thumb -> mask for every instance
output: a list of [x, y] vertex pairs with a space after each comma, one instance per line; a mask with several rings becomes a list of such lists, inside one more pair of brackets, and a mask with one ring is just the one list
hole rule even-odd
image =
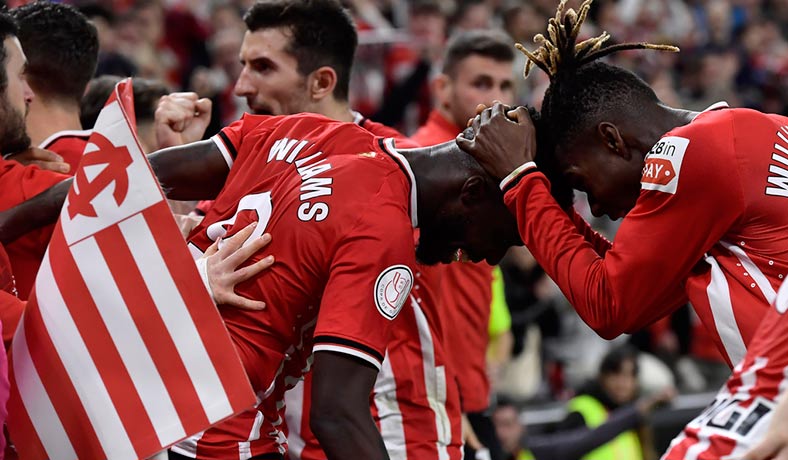
[[513, 110], [510, 110], [506, 113], [507, 117], [518, 122], [518, 124], [524, 124], [530, 121], [530, 115], [527, 109], [522, 106], [520, 106]]
[[195, 106], [199, 115], [197, 117], [210, 116], [212, 107], [212, 101], [207, 98], [201, 98], [196, 102]]
[[472, 152], [475, 148], [475, 138], [469, 139], [465, 137], [464, 133], [462, 133], [456, 137], [456, 142], [460, 149], [468, 153]]

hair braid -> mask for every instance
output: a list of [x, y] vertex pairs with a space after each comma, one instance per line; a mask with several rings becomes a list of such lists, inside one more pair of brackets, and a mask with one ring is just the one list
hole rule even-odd
[[523, 73], [526, 78], [534, 65], [546, 72], [552, 79], [559, 75], [562, 69], [570, 70], [591, 62], [618, 51], [638, 49], [678, 52], [679, 48], [669, 45], [658, 45], [647, 43], [627, 43], [602, 47], [610, 38], [610, 33], [604, 32], [598, 36], [576, 43], [582, 26], [588, 16], [593, 0], [584, 0], [577, 13], [571, 8], [566, 10], [567, 0], [561, 0], [557, 8], [555, 17], [549, 19], [546, 38], [544, 34], [537, 34], [533, 41], [539, 45], [538, 49], [533, 52], [528, 51], [522, 44], [516, 44], [517, 49], [524, 53], [528, 59]]

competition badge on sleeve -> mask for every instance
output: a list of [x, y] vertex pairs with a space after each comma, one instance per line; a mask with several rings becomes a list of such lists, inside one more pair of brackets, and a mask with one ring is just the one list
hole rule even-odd
[[163, 195], [134, 134], [133, 92], [130, 80], [120, 82], [100, 114], [49, 245], [26, 310], [14, 337], [9, 367], [11, 388], [8, 423], [12, 440], [23, 459], [137, 459], [149, 457], [171, 445], [255, 404], [251, 386], [216, 308], [205, 289]]

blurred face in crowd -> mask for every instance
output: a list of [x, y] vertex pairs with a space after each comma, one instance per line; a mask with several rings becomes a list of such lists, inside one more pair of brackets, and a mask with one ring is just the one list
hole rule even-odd
[[603, 390], [613, 402], [619, 405], [625, 404], [631, 402], [636, 398], [638, 390], [638, 384], [635, 364], [631, 359], [627, 359], [621, 362], [620, 369], [616, 372], [607, 373], [600, 376], [600, 383]]
[[520, 442], [526, 430], [520, 422], [516, 408], [512, 406], [507, 405], [498, 407], [493, 414], [493, 421], [498, 439], [500, 440], [502, 449], [508, 454], [515, 455], [520, 451]]
[[476, 108], [478, 104], [491, 105], [496, 100], [508, 105], [514, 105], [514, 88], [512, 67], [513, 63], [501, 61], [479, 55], [471, 55], [456, 64], [453, 75], [440, 75], [436, 83], [438, 103], [440, 108], [449, 119], [459, 127], [464, 128], [468, 120], [476, 115]]
[[4, 154], [24, 150], [30, 146], [30, 139], [26, 132], [25, 119], [29, 105], [33, 99], [33, 93], [26, 80], [25, 74], [26, 60], [19, 41], [16, 37], [7, 37], [3, 43], [6, 55], [5, 64], [5, 71], [7, 78], [7, 85], [0, 104], [0, 152]]
[[298, 60], [287, 51], [290, 41], [290, 31], [285, 28], [272, 28], [246, 32], [241, 46], [240, 59], [243, 68], [235, 86], [235, 95], [246, 98], [250, 109], [253, 113], [269, 115], [284, 115], [308, 111], [308, 92], [306, 86], [306, 77], [298, 72]]

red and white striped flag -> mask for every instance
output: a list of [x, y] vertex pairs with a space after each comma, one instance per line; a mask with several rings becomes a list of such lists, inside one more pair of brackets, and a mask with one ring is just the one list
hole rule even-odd
[[12, 392], [9, 404], [10, 437], [23, 459], [144, 459], [173, 444], [253, 405], [256, 398], [222, 321], [201, 280], [157, 182], [134, 135], [132, 87], [128, 80], [119, 83], [100, 115], [41, 266], [27, 309], [13, 340], [9, 367]]

